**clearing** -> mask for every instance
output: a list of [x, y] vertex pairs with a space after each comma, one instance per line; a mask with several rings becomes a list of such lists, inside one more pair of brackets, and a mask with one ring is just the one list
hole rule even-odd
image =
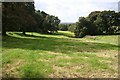
[[7, 32], [7, 36], [3, 36], [2, 49], [2, 66], [3, 72], [2, 70], [3, 75], [1, 76], [5, 77], [24, 78], [28, 77], [31, 78], [81, 78], [117, 78], [118, 76], [118, 35], [102, 36], [87, 36], [84, 38], [73, 38], [73, 33], [66, 31], [58, 31], [58, 33], [50, 35], [46, 34], [33, 33], [27, 32], [27, 36], [22, 35], [21, 32]]

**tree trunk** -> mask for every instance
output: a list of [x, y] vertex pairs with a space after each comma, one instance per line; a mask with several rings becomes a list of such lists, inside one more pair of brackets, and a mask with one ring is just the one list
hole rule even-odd
[[4, 25], [2, 28], [2, 35], [6, 35], [6, 27]]
[[26, 35], [25, 32], [26, 31], [23, 31], [23, 35]]

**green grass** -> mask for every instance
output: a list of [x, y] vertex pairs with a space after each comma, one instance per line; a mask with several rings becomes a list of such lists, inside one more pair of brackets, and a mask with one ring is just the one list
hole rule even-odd
[[50, 78], [70, 77], [117, 77], [117, 72], [118, 54], [117, 56], [118, 50], [118, 45], [117, 43], [118, 37], [117, 35], [109, 36], [94, 36], [96, 37], [87, 36], [84, 38], [74, 38], [74, 34], [70, 32], [66, 31], [57, 31], [59, 32], [51, 35], [47, 34], [32, 33], [28, 32], [26, 37], [19, 32], [9, 32], [8, 31], [7, 36], [3, 36], [3, 40], [2, 45], [3, 46], [2, 51], [3, 77], [14, 77], [27, 78], [25, 77], [33, 78], [37, 77], [42, 78], [47, 78], [52, 77]]

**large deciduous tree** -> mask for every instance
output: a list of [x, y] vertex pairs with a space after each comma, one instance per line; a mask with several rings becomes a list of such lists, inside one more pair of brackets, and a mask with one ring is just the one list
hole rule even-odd
[[97, 33], [98, 32], [97, 34], [113, 34], [117, 32], [115, 31], [119, 31], [114, 29], [119, 29], [117, 28], [120, 23], [120, 20], [118, 20], [119, 16], [119, 13], [118, 13], [114, 11], [100, 11], [102, 12], [94, 11], [96, 12], [91, 12], [91, 13], [88, 17], [88, 18], [92, 23], [96, 25], [97, 29]]
[[11, 31], [16, 31], [21, 30], [23, 33], [24, 35], [26, 31], [30, 29], [28, 28], [35, 26], [36, 24], [36, 22], [34, 16], [35, 9], [34, 8], [34, 3], [32, 2], [20, 2], [22, 3], [16, 2], [4, 2], [6, 3], [2, 3], [2, 20], [3, 24], [2, 33], [4, 36], [6, 33], [6, 31], [13, 30]]

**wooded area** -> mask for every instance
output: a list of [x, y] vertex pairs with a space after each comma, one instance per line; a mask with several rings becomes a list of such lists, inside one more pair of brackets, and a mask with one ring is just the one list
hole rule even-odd
[[93, 36], [98, 35], [109, 35], [120, 34], [120, 12], [110, 11], [93, 11], [95, 12], [91, 12], [88, 16], [89, 17], [79, 17], [79, 18], [78, 22], [70, 24], [60, 24], [59, 28], [61, 29], [59, 30], [66, 31], [67, 31], [67, 30], [75, 33], [75, 37], [76, 37], [80, 38], [85, 36], [86, 35], [95, 35]]
[[8, 3], [2, 3], [2, 9], [3, 7], [2, 11], [3, 15], [2, 16], [3, 25], [2, 32], [3, 30], [3, 35], [6, 35], [6, 31], [22, 31], [25, 36], [25, 32], [33, 32], [48, 33], [49, 31], [52, 32], [57, 31], [58, 27], [59, 22], [60, 24], [60, 19], [59, 21], [58, 17], [51, 15], [48, 14], [43, 11], [37, 10], [39, 11], [36, 11], [34, 6], [34, 2], [25, 2], [19, 3], [12, 2]]
[[22, 31], [25, 36], [25, 32], [31, 32], [48, 33], [53, 33], [58, 31], [56, 30], [70, 31], [74, 32], [76, 37], [80, 38], [85, 36], [86, 35], [102, 35], [109, 34], [107, 35], [114, 34], [119, 34], [120, 32], [120, 12], [110, 11], [96, 11], [92, 12], [87, 16], [89, 17], [79, 17], [79, 21], [73, 24], [58, 24], [60, 23], [60, 19], [57, 17], [53, 15], [50, 15], [46, 13], [43, 11], [38, 10], [36, 11], [34, 6], [34, 2], [30, 2], [28, 3], [26, 2], [22, 3], [18, 3], [12, 2], [10, 3], [3, 3], [2, 6], [3, 10], [2, 14], [3, 13], [2, 17], [3, 21], [3, 35], [7, 34], [6, 33], [6, 31]]

